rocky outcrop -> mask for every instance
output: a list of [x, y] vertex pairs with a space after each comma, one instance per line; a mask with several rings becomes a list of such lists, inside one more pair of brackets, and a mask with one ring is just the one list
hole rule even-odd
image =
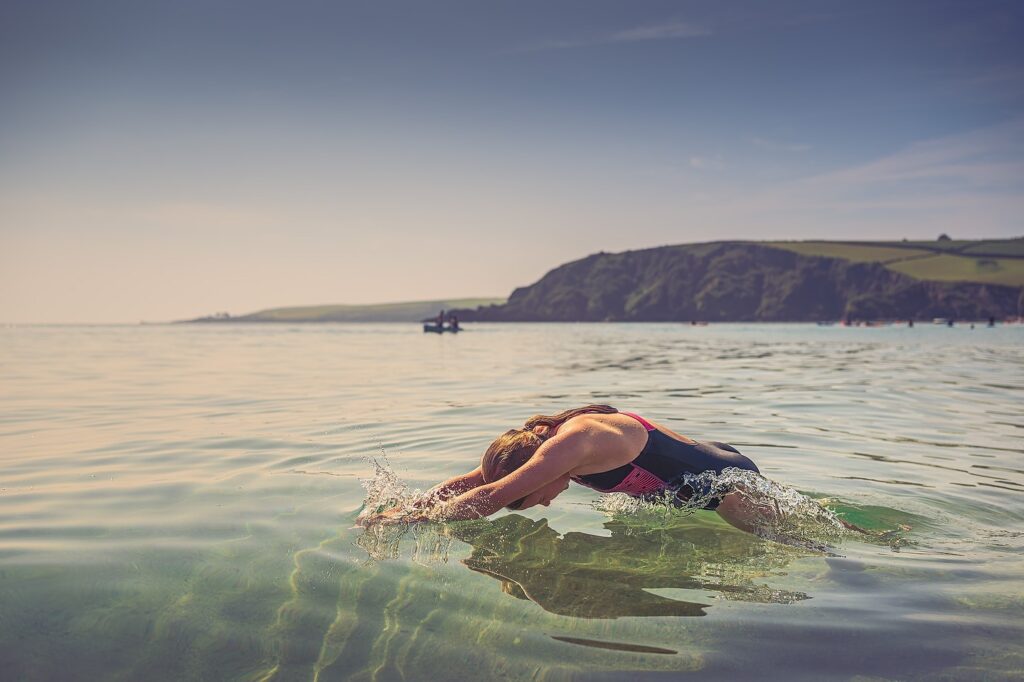
[[755, 243], [721, 242], [661, 247], [615, 254], [599, 253], [555, 268], [534, 284], [516, 289], [505, 304], [456, 311], [462, 321], [804, 321], [851, 319], [927, 319], [938, 317], [965, 319], [1020, 316], [1024, 293], [1021, 287], [957, 282], [953, 283], [918, 280], [890, 270], [878, 263], [858, 263], [835, 258], [811, 257]]

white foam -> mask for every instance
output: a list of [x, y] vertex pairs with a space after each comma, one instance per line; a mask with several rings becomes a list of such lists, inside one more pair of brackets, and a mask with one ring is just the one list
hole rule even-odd
[[[638, 498], [621, 493], [605, 494], [597, 504], [597, 508], [609, 514], [661, 518], [691, 514], [715, 501], [721, 501], [727, 494], [734, 493], [742, 496], [745, 507], [758, 510], [753, 532], [764, 538], [817, 551], [829, 551], [827, 544], [841, 538], [848, 531], [836, 514], [816, 501], [792, 488], [775, 482], [749, 470], [726, 468], [720, 475], [710, 471], [695, 475], [686, 474], [679, 485], [660, 494]], [[685, 502], [677, 497], [677, 491], [684, 486], [689, 486], [695, 493]]]

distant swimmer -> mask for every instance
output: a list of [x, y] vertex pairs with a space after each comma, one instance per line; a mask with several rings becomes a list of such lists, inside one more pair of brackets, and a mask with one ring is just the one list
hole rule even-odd
[[694, 497], [702, 502], [702, 508], [716, 510], [729, 524], [751, 532], [766, 520], [766, 510], [748, 503], [742, 494], [734, 491], [713, 495], [692, 477], [708, 472], [719, 474], [730, 468], [758, 473], [755, 463], [727, 443], [696, 441], [638, 415], [605, 405], [590, 405], [549, 416], [540, 414], [527, 420], [522, 428], [506, 431], [487, 448], [477, 469], [440, 483], [423, 497], [420, 517], [406, 509], [394, 508], [364, 515], [360, 520], [364, 524], [426, 520], [435, 505], [445, 521], [486, 517], [504, 508], [520, 510], [539, 505], [546, 506], [574, 482], [604, 493], [624, 493], [638, 498], [672, 492], [681, 504]]

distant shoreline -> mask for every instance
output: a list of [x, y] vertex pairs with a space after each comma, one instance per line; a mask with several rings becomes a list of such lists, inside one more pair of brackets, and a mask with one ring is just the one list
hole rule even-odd
[[[606, 320], [602, 321], [586, 320], [486, 320], [471, 322], [467, 324], [524, 325], [660, 325], [673, 325], [696, 328], [729, 325], [800, 325], [818, 327], [871, 328], [908, 326], [909, 319], [859, 321], [846, 324], [841, 320], [719, 320], [715, 321], [651, 320]], [[371, 325], [375, 324], [418, 327], [422, 322], [418, 320], [356, 320], [334, 321], [298, 320], [284, 321], [262, 320], [221, 320], [217, 322], [230, 324], [236, 322], [243, 326], [248, 325]], [[189, 325], [204, 326], [210, 323], [199, 321], [181, 321], [177, 322], [142, 322], [137, 325], [125, 324], [43, 324], [15, 326], [174, 326]], [[988, 318], [954, 318], [954, 327], [967, 324], [988, 325]], [[994, 324], [1001, 325], [1024, 324], [1024, 318], [997, 318]], [[945, 322], [939, 323], [932, 319], [913, 319], [914, 326], [944, 326]]]
[[232, 316], [225, 312], [193, 319], [174, 322], [174, 324], [195, 323], [205, 324], [214, 323], [247, 323], [266, 322], [270, 323], [391, 322], [413, 322], [436, 318], [440, 311], [503, 304], [507, 300], [502, 297], [466, 297], [458, 298], [411, 301], [377, 304], [337, 304], [272, 308], [240, 316]]
[[[857, 328], [907, 327], [908, 320], [873, 320], [868, 324], [843, 325], [840, 320], [809, 321], [805, 320], [782, 321], [721, 321], [692, 323], [688, 321], [491, 321], [471, 322], [467, 328], [471, 329], [476, 325], [584, 325], [593, 326], [616, 325], [646, 325], [690, 327], [697, 329], [711, 327], [752, 325]], [[209, 326], [209, 323], [189, 321], [142, 321], [138, 322], [0, 322], [0, 329], [31, 328], [115, 328]], [[303, 326], [356, 325], [382, 325], [407, 327], [418, 329], [422, 323], [414, 320], [368, 321], [247, 321], [238, 325], [242, 327], [264, 325], [270, 326], [297, 325]], [[987, 326], [988, 319], [954, 319], [954, 327], [961, 327], [965, 325]], [[996, 319], [996, 327], [1013, 326], [1024, 326], [1024, 318]], [[932, 319], [914, 319], [914, 327], [940, 327]]]
[[441, 299], [368, 305], [328, 305], [275, 308], [239, 316], [222, 312], [176, 323], [234, 323], [421, 322], [435, 318], [441, 310], [456, 314], [461, 321], [524, 322], [819, 322], [882, 323], [886, 321], [929, 323], [936, 318], [960, 320], [1016, 319], [1024, 314], [1024, 238], [955, 241], [944, 235], [935, 241], [724, 241], [656, 247], [615, 253], [601, 252], [554, 268], [533, 284], [515, 289], [508, 297]]

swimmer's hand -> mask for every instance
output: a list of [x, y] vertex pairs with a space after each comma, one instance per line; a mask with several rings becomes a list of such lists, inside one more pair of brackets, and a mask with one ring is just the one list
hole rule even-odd
[[357, 524], [366, 527], [376, 525], [394, 525], [424, 522], [429, 520], [426, 515], [416, 511], [412, 511], [402, 508], [392, 508], [381, 511], [370, 512], [364, 511], [357, 519]]

